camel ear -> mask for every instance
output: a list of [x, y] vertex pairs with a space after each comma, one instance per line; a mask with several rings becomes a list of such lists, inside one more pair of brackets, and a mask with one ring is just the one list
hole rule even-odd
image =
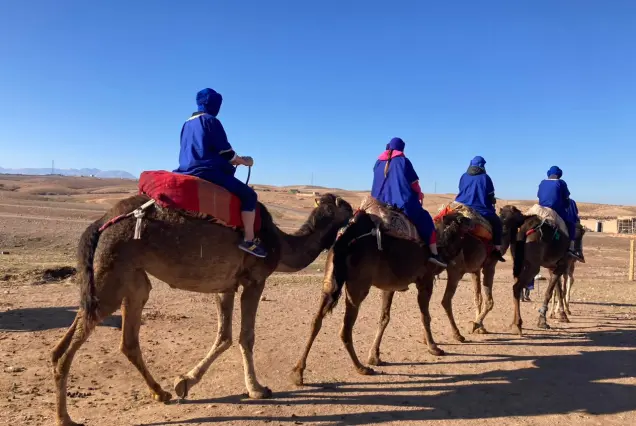
[[317, 197], [314, 201], [315, 207], [319, 207], [320, 201]]

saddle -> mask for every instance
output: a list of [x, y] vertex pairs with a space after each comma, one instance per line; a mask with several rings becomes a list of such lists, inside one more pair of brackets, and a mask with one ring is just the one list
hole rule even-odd
[[569, 237], [569, 233], [565, 222], [553, 209], [535, 204], [525, 212], [525, 216], [531, 216], [533, 215], [538, 217], [547, 223], [554, 228], [559, 230], [567, 237]]
[[[234, 229], [242, 229], [243, 225], [241, 217], [241, 203], [239, 198], [222, 187], [194, 176], [187, 175], [165, 171], [143, 171], [140, 177], [138, 188], [140, 194], [144, 194], [154, 200], [159, 206], [187, 213], [191, 213], [208, 216], [213, 222]], [[259, 232], [261, 224], [260, 207], [257, 206], [254, 230]]]
[[436, 223], [443, 219], [447, 215], [453, 213], [458, 213], [471, 220], [471, 226], [469, 233], [485, 242], [492, 242], [492, 226], [482, 215], [472, 208], [460, 203], [454, 201], [444, 206], [443, 205], [434, 219]]
[[371, 196], [366, 196], [361, 202], [360, 206], [357, 213], [361, 211], [369, 215], [373, 223], [385, 233], [394, 237], [408, 240], [419, 243], [423, 243], [415, 226], [402, 211], [382, 202]]

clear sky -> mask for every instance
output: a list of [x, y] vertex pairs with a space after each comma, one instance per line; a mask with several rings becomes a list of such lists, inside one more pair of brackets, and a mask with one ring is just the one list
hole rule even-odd
[[138, 172], [148, 169], [173, 169], [177, 166], [180, 126], [195, 109], [195, 92], [207, 86], [221, 92], [225, 100], [219, 116], [237, 153], [255, 157], [252, 182], [275, 184], [309, 184], [313, 172], [315, 185], [352, 189], [369, 189], [374, 161], [392, 136], [402, 137], [425, 192], [456, 192], [459, 178], [474, 155], [483, 155], [500, 198], [535, 198], [537, 185], [552, 164], [560, 165], [576, 201], [636, 203], [636, 179], [632, 172], [636, 158], [636, 0], [425, 1], [270, 0], [220, 1], [141, 0], [61, 1], [0, 1], [0, 167], [48, 167], [53, 159], [58, 168], [94, 167]]

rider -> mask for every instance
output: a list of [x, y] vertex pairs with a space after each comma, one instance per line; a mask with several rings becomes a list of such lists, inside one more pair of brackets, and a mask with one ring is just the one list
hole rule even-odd
[[576, 222], [568, 213], [570, 205], [570, 193], [566, 182], [561, 179], [563, 172], [558, 166], [552, 166], [547, 173], [548, 179], [543, 180], [539, 186], [538, 193], [539, 203], [541, 206], [551, 208], [563, 219], [567, 226], [570, 240], [569, 254], [579, 260], [583, 260], [580, 254], [575, 247], [576, 234], [575, 236], [576, 226]]
[[386, 151], [380, 155], [374, 166], [374, 177], [372, 191], [372, 196], [378, 200], [402, 210], [415, 226], [421, 238], [429, 244], [431, 255], [428, 261], [444, 268], [448, 265], [441, 261], [437, 248], [437, 238], [433, 220], [429, 212], [424, 209], [422, 204], [424, 196], [419, 185], [419, 178], [414, 169], [412, 163], [404, 156], [405, 142], [399, 138], [393, 138], [386, 147]]
[[257, 205], [257, 196], [254, 190], [234, 176], [236, 170], [235, 166], [242, 165], [251, 167], [254, 160], [250, 157], [242, 157], [237, 155], [229, 143], [223, 126], [217, 117], [222, 103], [222, 96], [211, 88], [205, 88], [196, 94], [197, 111], [184, 124], [181, 131], [179, 166], [174, 172], [195, 176], [225, 188], [241, 200], [241, 216], [244, 228], [244, 240], [239, 245], [240, 249], [250, 254], [260, 258], [266, 257], [267, 253], [254, 236], [255, 210]]
[[506, 262], [501, 253], [502, 245], [502, 235], [503, 231], [501, 219], [497, 216], [495, 208], [496, 201], [494, 185], [491, 179], [486, 172], [485, 166], [486, 162], [484, 158], [480, 156], [476, 156], [471, 161], [467, 171], [462, 176], [459, 183], [459, 192], [455, 201], [473, 209], [480, 214], [491, 224], [493, 236], [493, 244], [495, 247], [491, 255], [502, 262]]

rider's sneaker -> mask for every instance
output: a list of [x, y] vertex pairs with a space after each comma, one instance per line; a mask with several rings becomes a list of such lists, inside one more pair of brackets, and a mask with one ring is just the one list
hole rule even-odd
[[447, 268], [447, 264], [442, 261], [439, 255], [440, 254], [436, 255], [431, 255], [428, 260], [429, 262], [434, 264], [443, 268]]
[[250, 254], [259, 258], [264, 258], [267, 256], [267, 252], [260, 244], [258, 240], [252, 241], [244, 241], [240, 243], [238, 247], [242, 250]]
[[493, 258], [497, 259], [500, 262], [506, 262], [502, 254], [499, 250], [495, 249], [494, 249], [491, 254]]
[[585, 260], [582, 254], [582, 253], [579, 252], [574, 250], [570, 250], [569, 249], [568, 254], [573, 257], [577, 260], [582, 263], [585, 263]]

